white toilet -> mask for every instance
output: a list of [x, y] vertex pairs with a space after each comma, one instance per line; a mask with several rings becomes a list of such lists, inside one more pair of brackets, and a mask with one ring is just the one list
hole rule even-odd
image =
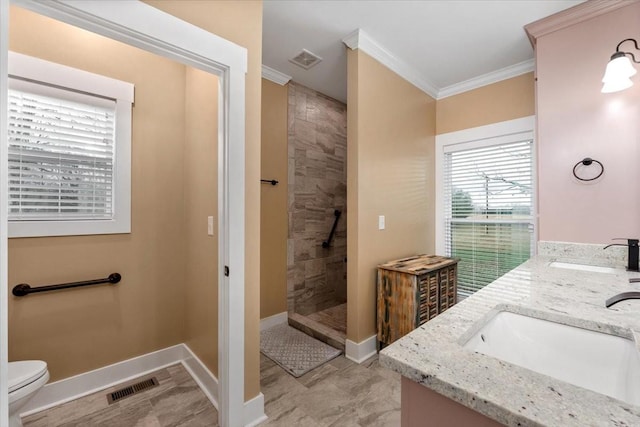
[[49, 375], [46, 362], [33, 360], [23, 361], [9, 362], [8, 367], [9, 407], [9, 427], [21, 427], [22, 423], [20, 417], [20, 412], [27, 402], [46, 384], [49, 379]]

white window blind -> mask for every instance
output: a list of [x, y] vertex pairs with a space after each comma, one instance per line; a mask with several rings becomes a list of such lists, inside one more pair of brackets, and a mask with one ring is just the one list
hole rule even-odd
[[72, 91], [11, 78], [11, 89], [9, 93], [9, 145], [8, 149], [9, 171], [9, 220], [33, 221], [52, 220], [110, 219], [113, 215], [115, 136], [115, 101]]
[[9, 238], [127, 233], [131, 232], [131, 139], [134, 84], [116, 79], [14, 52], [8, 52], [9, 93], [8, 136], [9, 183], [8, 202], [9, 220], [8, 234]]
[[460, 294], [467, 295], [475, 292], [525, 261], [532, 255], [534, 242], [533, 231], [533, 213], [532, 140], [525, 140], [505, 142], [498, 138], [494, 145], [483, 143], [481, 147], [461, 149], [454, 146], [445, 148], [444, 161], [444, 188], [445, 250], [448, 255], [460, 258], [458, 266], [458, 288]]

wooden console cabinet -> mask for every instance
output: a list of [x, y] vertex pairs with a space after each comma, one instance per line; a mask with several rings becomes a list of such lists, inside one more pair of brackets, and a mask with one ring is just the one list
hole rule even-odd
[[420, 255], [389, 262], [378, 266], [377, 281], [377, 338], [380, 345], [388, 345], [455, 304], [457, 300], [457, 259], [433, 255]]

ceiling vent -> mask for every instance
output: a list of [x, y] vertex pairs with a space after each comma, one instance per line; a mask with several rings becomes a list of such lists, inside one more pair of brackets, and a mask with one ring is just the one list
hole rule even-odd
[[322, 58], [305, 49], [303, 49], [299, 54], [288, 60], [291, 62], [307, 70], [319, 63], [322, 59]]

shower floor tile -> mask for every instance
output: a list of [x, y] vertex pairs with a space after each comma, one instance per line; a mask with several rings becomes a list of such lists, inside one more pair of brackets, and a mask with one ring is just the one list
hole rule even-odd
[[337, 331], [346, 337], [347, 309], [347, 304], [345, 303], [314, 313], [309, 314], [307, 317], [319, 323]]

